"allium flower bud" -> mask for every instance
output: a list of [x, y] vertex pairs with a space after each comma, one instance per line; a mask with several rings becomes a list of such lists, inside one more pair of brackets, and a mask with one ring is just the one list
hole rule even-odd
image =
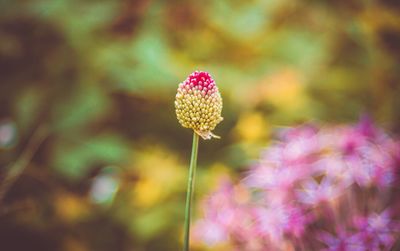
[[191, 74], [188, 77], [184, 82], [180, 83], [177, 91], [175, 103], [176, 113], [179, 123], [186, 128], [191, 128], [204, 139], [211, 139], [212, 137], [219, 138], [211, 132], [223, 119], [221, 116], [222, 106], [222, 99], [219, 91], [214, 81], [208, 72], [196, 71]]

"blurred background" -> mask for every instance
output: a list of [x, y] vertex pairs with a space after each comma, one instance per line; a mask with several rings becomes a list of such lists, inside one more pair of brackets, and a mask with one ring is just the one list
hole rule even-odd
[[214, 133], [223, 136], [221, 140], [201, 141], [196, 186], [196, 201], [215, 186], [220, 178], [225, 176], [238, 177], [271, 140], [277, 128], [312, 121], [323, 123], [351, 123], [357, 121], [360, 115], [367, 114], [388, 131], [396, 135], [400, 129], [400, 2], [395, 0], [294, 0], [220, 0], [216, 1], [98, 0], [85, 1], [71, 0], [0, 0], [0, 236], [1, 250], [10, 251], [28, 250], [97, 251], [120, 250], [125, 251], [158, 251], [179, 250], [181, 246], [187, 172], [191, 145], [191, 131], [180, 126], [176, 119], [173, 103], [178, 85], [194, 70], [204, 70], [210, 72], [220, 89], [224, 101], [223, 120]]

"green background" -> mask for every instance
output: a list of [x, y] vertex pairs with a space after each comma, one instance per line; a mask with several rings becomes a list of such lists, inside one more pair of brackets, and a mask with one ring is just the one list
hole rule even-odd
[[[339, 0], [264, 0], [173, 1], [139, 0], [112, 1], [42, 0], [1, 0], [0, 5], [0, 173], [3, 183], [7, 174], [16, 167], [15, 162], [25, 160], [23, 172], [6, 192], [0, 212], [0, 242], [3, 250], [65, 250], [79, 251], [94, 250], [165, 251], [181, 249], [185, 191], [192, 132], [180, 126], [176, 119], [173, 103], [178, 84], [194, 70], [208, 70], [216, 82], [224, 99], [223, 122], [213, 131], [223, 139], [200, 142], [198, 175], [196, 182], [196, 202], [216, 185], [221, 176], [238, 178], [268, 144], [279, 127], [296, 125], [307, 122], [324, 123], [355, 123], [362, 114], [367, 114], [391, 134], [400, 131], [400, 2], [392, 0], [373, 1]], [[202, 212], [198, 207], [195, 218]], [[31, 150], [33, 157], [26, 156]]]

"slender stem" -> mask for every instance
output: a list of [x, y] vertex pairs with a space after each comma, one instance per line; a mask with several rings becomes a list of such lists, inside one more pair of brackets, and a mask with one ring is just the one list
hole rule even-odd
[[5, 176], [4, 180], [0, 181], [0, 207], [2, 206], [3, 200], [5, 196], [9, 189], [19, 177], [23, 172], [29, 163], [41, 144], [45, 139], [48, 133], [48, 131], [45, 125], [40, 125], [36, 130], [31, 138], [28, 143], [25, 149], [18, 159], [10, 166], [6, 175]]
[[184, 251], [189, 251], [190, 235], [191, 210], [191, 208], [194, 186], [194, 181], [197, 163], [198, 147], [199, 138], [198, 134], [194, 132], [193, 134], [193, 138], [192, 149], [188, 180], [187, 193], [186, 200], [185, 215], [184, 236]]

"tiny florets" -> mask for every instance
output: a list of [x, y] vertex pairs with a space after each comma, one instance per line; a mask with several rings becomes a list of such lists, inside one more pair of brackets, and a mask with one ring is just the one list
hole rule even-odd
[[189, 75], [187, 79], [181, 83], [180, 83], [177, 91], [175, 103], [176, 113], [179, 123], [186, 128], [191, 128], [204, 139], [209, 139], [212, 137], [219, 137], [210, 132], [224, 119], [221, 117], [222, 107], [222, 99], [217, 86], [209, 73], [200, 71], [196, 71]]

